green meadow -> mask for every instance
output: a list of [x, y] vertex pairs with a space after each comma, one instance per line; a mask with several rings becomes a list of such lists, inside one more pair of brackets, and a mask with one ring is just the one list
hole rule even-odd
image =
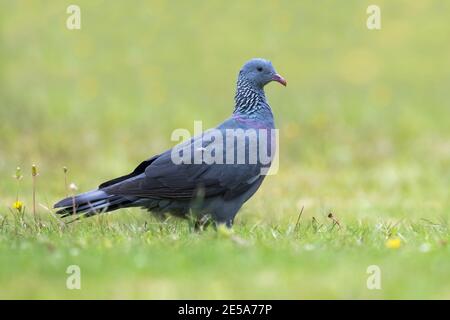
[[[381, 30], [368, 30], [366, 9], [373, 1], [232, 1], [26, 1], [0, 0], [0, 299], [99, 298], [148, 299], [182, 298], [345, 299], [450, 299], [450, 41], [450, 1], [375, 1], [381, 8]], [[194, 129], [194, 121], [202, 120], [204, 129], [216, 126], [232, 113], [236, 76], [242, 64], [254, 56], [268, 58], [289, 83], [286, 88], [274, 83], [265, 88], [279, 129], [279, 171], [267, 177], [258, 193], [240, 210], [232, 230], [210, 228], [202, 232], [193, 231], [190, 221], [172, 218], [162, 221], [139, 209], [127, 209], [67, 224], [54, 215], [51, 205], [71, 192], [65, 185], [75, 183], [80, 193], [95, 188], [103, 181], [130, 172], [139, 162], [176, 144], [170, 138], [174, 128]], [[66, 29], [66, 8], [74, 2], [81, 8], [81, 30]], [[81, 289], [67, 289], [67, 267], [77, 265], [81, 272]], [[33, 195], [32, 163], [38, 168], [35, 184], [37, 217], [33, 217]], [[17, 166], [21, 166], [21, 180], [14, 179]], [[378, 277], [380, 286], [371, 286], [374, 275]], [[378, 274], [370, 274], [370, 265], [378, 267]], [[23, 206], [19, 211], [15, 206], [18, 199]]]

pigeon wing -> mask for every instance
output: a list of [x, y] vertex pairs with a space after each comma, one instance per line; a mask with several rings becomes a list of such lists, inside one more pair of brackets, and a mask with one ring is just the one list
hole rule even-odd
[[[210, 164], [202, 163], [197, 164], [193, 162], [195, 153], [204, 151], [206, 147], [214, 148], [215, 143], [223, 145], [221, 141], [211, 141], [207, 139], [198, 147], [197, 138], [192, 139], [184, 144], [184, 148], [190, 148], [192, 151], [192, 161], [188, 164], [184, 163], [180, 164], [175, 164], [171, 156], [171, 149], [154, 158], [145, 166], [145, 170], [141, 167], [142, 173], [135, 175], [131, 174], [129, 178], [112, 185], [106, 185], [105, 191], [110, 194], [128, 196], [136, 196], [146, 198], [179, 199], [191, 199], [195, 196], [199, 189], [203, 190], [206, 197], [221, 195], [225, 198], [232, 198], [247, 191], [257, 181], [260, 176], [261, 168], [260, 164], [226, 164], [214, 163]], [[225, 148], [224, 155], [230, 152], [234, 152], [234, 146], [232, 145]]]

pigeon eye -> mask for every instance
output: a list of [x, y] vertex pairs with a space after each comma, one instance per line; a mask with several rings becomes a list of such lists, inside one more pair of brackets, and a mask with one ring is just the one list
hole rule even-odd
[[259, 72], [263, 71], [263, 68], [261, 67], [257, 67], [257, 69]]

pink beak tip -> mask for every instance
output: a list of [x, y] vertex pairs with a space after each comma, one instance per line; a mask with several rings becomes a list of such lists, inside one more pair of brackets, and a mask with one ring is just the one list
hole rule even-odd
[[277, 74], [275, 74], [272, 79], [273, 81], [277, 81], [278, 82], [284, 86], [287, 86], [287, 82], [281, 75]]

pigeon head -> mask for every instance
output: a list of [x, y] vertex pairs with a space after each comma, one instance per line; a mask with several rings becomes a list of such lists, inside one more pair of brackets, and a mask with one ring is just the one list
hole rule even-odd
[[288, 85], [287, 84], [286, 80], [276, 72], [271, 62], [267, 60], [259, 58], [255, 58], [245, 63], [240, 71], [239, 76], [239, 80], [245, 80], [253, 86], [258, 89], [262, 89], [266, 85], [272, 81], [278, 82], [284, 86]]

